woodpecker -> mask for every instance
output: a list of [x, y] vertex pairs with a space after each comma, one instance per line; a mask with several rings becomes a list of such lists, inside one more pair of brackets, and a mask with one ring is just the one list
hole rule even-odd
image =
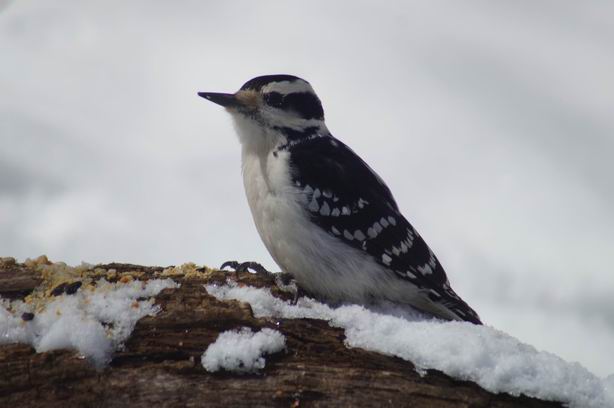
[[384, 300], [408, 306], [442, 319], [466, 321], [481, 325], [478, 314], [453, 291], [441, 264], [423, 239], [401, 213], [392, 193], [382, 179], [350, 148], [332, 135], [326, 127], [322, 103], [308, 82], [295, 76], [279, 74], [256, 77], [248, 81], [235, 93], [198, 92], [199, 96], [224, 107], [231, 114], [242, 149], [242, 169], [245, 192], [257, 230], [265, 246], [282, 271], [292, 275], [301, 288], [325, 301], [367, 304]]

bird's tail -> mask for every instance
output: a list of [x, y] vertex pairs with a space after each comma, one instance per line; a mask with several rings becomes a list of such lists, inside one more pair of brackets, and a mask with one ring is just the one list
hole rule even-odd
[[437, 317], [447, 320], [467, 321], [479, 325], [483, 324], [478, 314], [448, 286], [445, 291], [433, 291], [429, 291], [428, 301], [420, 305], [417, 305], [418, 308]]
[[443, 308], [445, 308], [449, 315], [452, 315], [452, 320], [458, 320], [467, 321], [479, 325], [483, 324], [478, 314], [468, 304], [452, 291], [455, 295], [445, 297], [438, 302]]

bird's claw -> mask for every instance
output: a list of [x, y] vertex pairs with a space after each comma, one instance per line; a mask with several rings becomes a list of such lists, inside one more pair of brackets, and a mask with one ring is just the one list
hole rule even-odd
[[305, 296], [306, 292], [299, 286], [296, 281], [291, 275], [284, 273], [279, 273], [274, 276], [275, 283], [279, 290], [283, 292], [292, 294], [293, 296], [291, 303], [292, 305], [296, 305], [299, 298]]
[[236, 261], [228, 261], [221, 264], [220, 270], [222, 270], [226, 267], [231, 267], [234, 271], [238, 280], [240, 272], [249, 272], [250, 268], [254, 273], [261, 274], [268, 274], [266, 275], [272, 274], [260, 264], [256, 262], [249, 261], [240, 263]]
[[305, 296], [307, 293], [297, 285], [296, 281], [290, 274], [284, 273], [272, 273], [270, 272], [260, 264], [256, 262], [251, 262], [225, 261], [220, 267], [220, 271], [227, 267], [233, 270], [235, 274], [235, 279], [238, 280], [240, 272], [249, 272], [250, 268], [255, 274], [266, 274], [270, 276], [272, 275], [276, 286], [283, 292], [292, 294], [293, 297], [291, 301], [291, 305], [296, 305], [299, 298]]
[[221, 265], [219, 269], [222, 270], [224, 270], [224, 268], [229, 267], [233, 269], [236, 272], [240, 264], [236, 261], [226, 261]]

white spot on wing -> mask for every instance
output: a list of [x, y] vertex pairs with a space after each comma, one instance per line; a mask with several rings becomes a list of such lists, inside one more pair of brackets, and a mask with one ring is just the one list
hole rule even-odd
[[334, 208], [331, 213], [332, 216], [336, 217], [340, 215], [340, 210], [338, 208]]
[[428, 263], [421, 267], [417, 267], [418, 271], [423, 275], [429, 275], [433, 273], [433, 271], [430, 265]]
[[394, 217], [390, 216], [388, 218], [389, 223], [394, 226], [396, 225], [396, 219]]
[[341, 235], [340, 231], [334, 226], [332, 226], [331, 231], [336, 235]]
[[368, 201], [365, 200], [361, 198], [358, 201], [358, 207], [362, 209], [363, 207], [364, 209], [364, 206], [368, 204]]
[[384, 254], [382, 256], [382, 261], [385, 265], [389, 266], [392, 260], [393, 259], [389, 256], [390, 255]]
[[309, 210], [313, 212], [318, 212], [319, 208], [319, 206], [315, 198], [313, 198], [310, 203], [308, 207]]
[[379, 222], [375, 222], [373, 226], [374, 229], [376, 233], [377, 234], [381, 233], [381, 232], [383, 229]]
[[350, 211], [348, 207], [347, 206], [343, 206], [342, 209], [342, 214], [345, 215], [349, 215], [350, 213]]
[[407, 231], [407, 240], [406, 240], [408, 247], [410, 247], [411, 248], [413, 244], [413, 241], [415, 237], [412, 230], [409, 228], [405, 231]]
[[429, 262], [428, 262], [432, 269], [436, 268], [436, 258], [434, 254], [430, 249], [429, 247], [430, 257]]
[[375, 228], [370, 227], [369, 229], [368, 227], [367, 233], [370, 238], [375, 238], [377, 236], [377, 232], [373, 229]]
[[327, 202], [324, 202], [320, 209], [320, 214], [324, 216], [326, 216], [330, 215], [330, 208]]
[[316, 198], [320, 197], [321, 193], [319, 189], [315, 188], [317, 189], [314, 190], [313, 197]]
[[364, 241], [366, 238], [366, 237], [362, 231], [358, 230], [357, 229], [354, 233], [354, 237], [358, 240], [360, 241]]
[[413, 245], [413, 240], [408, 238], [406, 241], [404, 241], [407, 245], [408, 249], [412, 247]]
[[307, 184], [303, 190], [304, 193], [307, 194], [311, 194], [313, 191], [312, 187], [308, 185]]
[[345, 238], [351, 241], [352, 239], [353, 241], [353, 236], [348, 230], [344, 230], [343, 234]]
[[387, 220], [383, 217], [382, 217], [379, 222], [380, 222], [380, 223], [384, 228], [388, 227], [389, 224]]

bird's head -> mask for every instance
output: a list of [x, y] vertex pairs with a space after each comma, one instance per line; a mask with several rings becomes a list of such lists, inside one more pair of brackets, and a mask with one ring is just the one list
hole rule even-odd
[[254, 78], [245, 83], [236, 93], [223, 93], [199, 92], [198, 95], [225, 108], [233, 117], [242, 143], [251, 145], [263, 142], [267, 144], [276, 143], [274, 139], [286, 136], [291, 133], [296, 136], [307, 129], [324, 129], [324, 114], [321, 102], [308, 82], [295, 76], [289, 75], [268, 75]]

